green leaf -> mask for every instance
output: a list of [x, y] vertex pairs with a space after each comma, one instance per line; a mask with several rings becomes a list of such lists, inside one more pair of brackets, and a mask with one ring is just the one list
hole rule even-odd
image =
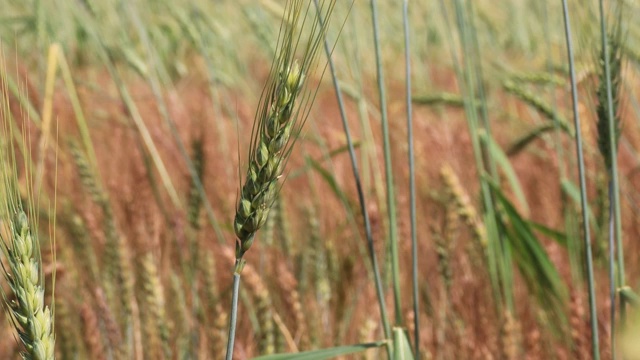
[[630, 287], [626, 286], [619, 289], [620, 296], [628, 303], [629, 303], [635, 307], [638, 307], [640, 304], [640, 297], [635, 293], [633, 291]]
[[[492, 287], [494, 299], [497, 303], [502, 304], [505, 299], [502, 295], [501, 286], [501, 282], [509, 281], [505, 277], [505, 272], [502, 263], [499, 259], [502, 259], [500, 248], [500, 236], [496, 220], [495, 213], [492, 208], [487, 210], [483, 216], [483, 220], [486, 228], [487, 234], [486, 254], [488, 269]], [[512, 292], [510, 286], [506, 301], [510, 301]]]
[[442, 93], [415, 95], [412, 98], [412, 102], [416, 104], [427, 105], [443, 105], [457, 107], [463, 108], [464, 104], [464, 100], [462, 96], [458, 94], [452, 93], [448, 93], [444, 92]]
[[[358, 344], [354, 345], [342, 346], [332, 348], [309, 351], [296, 353], [267, 355], [254, 358], [254, 360], [319, 360], [330, 359], [338, 356], [352, 354], [362, 352], [369, 349], [381, 347], [385, 345], [386, 341], [378, 341], [380, 342]], [[405, 358], [409, 360], [413, 358]]]
[[[348, 145], [343, 145], [333, 150], [329, 151], [327, 155], [322, 157], [318, 159], [313, 159], [309, 156], [305, 157], [312, 160], [311, 161], [317, 164], [320, 164], [341, 154], [347, 152], [349, 148]], [[305, 174], [308, 170], [312, 168], [312, 162], [306, 161], [304, 165], [298, 168], [292, 170], [287, 177], [289, 179], [293, 179]], [[354, 149], [358, 149], [361, 145], [361, 142], [356, 141], [353, 144]]]
[[[574, 183], [569, 180], [565, 178], [561, 180], [561, 186], [564, 192], [574, 201], [576, 205], [580, 207], [581, 205], [580, 191], [578, 187]], [[590, 207], [587, 205], [587, 210], [588, 214], [589, 222], [595, 233], [600, 233], [599, 228], [595, 220], [595, 217], [592, 212]]]
[[559, 273], [547, 254], [545, 249], [536, 236], [530, 223], [521, 217], [513, 205], [496, 185], [492, 184], [496, 198], [503, 210], [505, 216], [499, 218], [512, 252], [513, 258], [528, 288], [543, 306], [548, 309], [564, 323], [565, 319], [561, 310], [563, 300], [566, 296], [566, 289]]
[[349, 199], [346, 194], [341, 188], [334, 176], [317, 161], [310, 157], [306, 157], [306, 163], [322, 177], [326, 182], [337, 197], [346, 205], [350, 205]]
[[539, 223], [532, 221], [528, 221], [528, 224], [534, 229], [553, 240], [557, 243], [567, 249], [567, 234], [545, 226]]
[[507, 151], [507, 155], [511, 156], [515, 155], [521, 151], [533, 141], [535, 140], [545, 133], [556, 129], [556, 125], [552, 124], [544, 124], [535, 128], [530, 132], [521, 137], [512, 143], [509, 147]]
[[393, 345], [394, 353], [393, 360], [413, 360], [414, 358], [411, 346], [408, 340], [404, 329], [397, 327], [393, 328]]
[[486, 132], [481, 132], [480, 135], [481, 140], [487, 145], [491, 156], [495, 159], [507, 178], [510, 185], [516, 197], [526, 213], [529, 213], [529, 210], [527, 201], [516, 174], [507, 156], [499, 145], [495, 141], [492, 137], [488, 136]]

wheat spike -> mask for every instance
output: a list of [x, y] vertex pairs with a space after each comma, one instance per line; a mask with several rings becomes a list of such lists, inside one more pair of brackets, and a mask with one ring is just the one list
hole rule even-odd
[[458, 215], [472, 231], [477, 244], [482, 248], [482, 253], [485, 252], [487, 244], [486, 231], [468, 197], [453, 170], [449, 165], [444, 165], [441, 170], [441, 176], [447, 189], [449, 196], [453, 199], [458, 210]]
[[512, 74], [511, 79], [514, 81], [543, 85], [547, 85], [550, 84], [554, 85], [559, 86], [565, 85], [566, 79], [560, 76], [547, 72], [522, 72], [518, 73]]
[[62, 294], [59, 292], [55, 298], [55, 307], [57, 318], [55, 325], [57, 336], [57, 341], [59, 350], [56, 354], [57, 357], [63, 359], [70, 359], [78, 353], [79, 349], [79, 345], [78, 341], [80, 335], [75, 325], [78, 320], [76, 313], [71, 311], [73, 307], [69, 303], [68, 297], [62, 295], [66, 293], [72, 293], [77, 290], [64, 285], [58, 285], [62, 290]]
[[93, 285], [98, 281], [99, 275], [99, 269], [95, 251], [92, 246], [90, 240], [90, 236], [82, 219], [76, 214], [72, 214], [69, 221], [66, 224], [69, 229], [75, 257], [80, 263], [80, 267], [88, 277], [87, 281]]
[[170, 339], [169, 330], [166, 319], [164, 294], [157, 267], [153, 254], [148, 252], [141, 255], [138, 274], [139, 272], [141, 290], [140, 299], [143, 332], [147, 342], [148, 355], [152, 358], [162, 358], [171, 359], [171, 353], [169, 345]]
[[[375, 320], [371, 318], [367, 318], [363, 323], [359, 329], [358, 334], [359, 332], [359, 342], [364, 343], [372, 341], [375, 337], [375, 333], [378, 324]], [[370, 352], [364, 352], [359, 358], [362, 360], [369, 360], [373, 359], [373, 354]]]
[[422, 105], [426, 105], [430, 106], [441, 105], [455, 107], [464, 107], [464, 98], [458, 94], [452, 93], [443, 92], [441, 93], [426, 94], [414, 95], [412, 98], [412, 102]]
[[505, 311], [504, 315], [503, 324], [500, 335], [500, 342], [501, 358], [507, 360], [513, 360], [520, 359], [520, 331], [518, 322], [510, 311]]
[[[313, 97], [310, 93], [304, 91], [305, 80], [315, 65], [319, 48], [323, 41], [327, 23], [335, 5], [335, 0], [325, 1], [319, 10], [326, 22], [321, 25], [316, 15], [309, 13], [313, 2], [308, 2], [306, 9], [303, 0], [294, 0], [287, 3], [275, 59], [257, 111], [252, 131], [248, 162], [248, 167], [237, 205], [234, 223], [234, 228], [237, 239], [236, 246], [236, 259], [240, 260], [253, 243], [256, 232], [265, 224], [271, 207], [280, 188], [279, 182], [297, 137], [306, 120]], [[300, 30], [306, 25], [310, 25], [306, 44], [300, 45], [302, 34]], [[301, 57], [297, 50], [302, 51]]]
[[531, 106], [541, 113], [550, 120], [557, 123], [558, 127], [573, 137], [573, 129], [569, 126], [569, 122], [553, 110], [544, 100], [534, 93], [518, 85], [511, 80], [507, 80], [503, 84], [504, 89], [508, 92], [513, 94], [529, 105]]
[[101, 288], [97, 287], [94, 291], [95, 302], [106, 331], [106, 336], [110, 346], [110, 349], [113, 353], [113, 358], [117, 360], [123, 360], [127, 358], [126, 349], [122, 342], [122, 336], [112, 311], [108, 305], [107, 300], [103, 291]]
[[44, 305], [44, 288], [39, 245], [36, 237], [32, 235], [32, 231], [26, 214], [20, 210], [11, 217], [8, 229], [2, 229], [2, 251], [7, 261], [7, 265], [2, 265], [3, 272], [15, 297], [12, 301], [6, 303], [10, 311], [11, 320], [18, 331], [19, 338], [25, 348], [22, 355], [26, 359], [48, 360], [54, 358], [54, 348], [55, 340], [53, 328], [53, 315], [48, 306]]
[[[17, 332], [17, 338], [22, 345], [21, 354], [23, 359], [52, 360], [55, 356], [54, 313], [45, 303], [45, 283], [40, 245], [38, 237], [38, 219], [35, 215], [37, 205], [34, 201], [35, 193], [31, 179], [32, 175], [27, 168], [25, 172], [27, 180], [26, 186], [27, 208], [23, 207], [23, 200], [20, 190], [16, 156], [12, 142], [17, 134], [7, 118], [11, 116], [6, 93], [3, 92], [0, 109], [0, 127], [2, 132], [0, 136], [0, 252], [0, 267], [12, 294], [7, 294], [4, 287], [0, 287], [0, 292], [11, 324]], [[32, 160], [27, 152], [24, 156], [25, 168]]]
[[211, 343], [210, 347], [214, 358], [223, 358], [225, 353], [225, 347], [227, 338], [226, 329], [228, 322], [228, 315], [224, 308], [217, 302], [214, 307], [214, 313], [216, 316], [212, 324], [214, 326], [208, 326], [210, 339]]
[[527, 344], [526, 359], [528, 360], [539, 359], [543, 357], [542, 352], [542, 342], [540, 330], [536, 328], [531, 328], [527, 333], [525, 339], [525, 343]]
[[570, 320], [569, 318], [571, 328], [570, 332], [572, 341], [572, 351], [575, 359], [591, 359], [590, 348], [590, 342], [588, 334], [588, 323], [585, 317], [586, 310], [581, 295], [577, 290], [572, 288], [570, 292], [570, 310], [569, 308]]
[[450, 264], [450, 241], [437, 234], [433, 234], [436, 238], [436, 251], [438, 260], [438, 264], [437, 268], [440, 275], [444, 284], [446, 293], [449, 301], [451, 296], [452, 276], [452, 272]]
[[99, 182], [95, 177], [95, 173], [86, 156], [79, 146], [75, 142], [70, 142], [69, 147], [71, 155], [77, 168], [81, 183], [89, 194], [94, 202], [101, 207], [107, 200], [107, 196]]
[[238, 205], [234, 222], [234, 227], [236, 235], [240, 241], [236, 253], [236, 258], [241, 258], [251, 245], [256, 231], [266, 222], [269, 210], [278, 191], [278, 180], [282, 173], [282, 166], [286, 162], [287, 148], [295, 122], [291, 120], [294, 102], [304, 77], [297, 61], [292, 68], [283, 69], [280, 76], [285, 80], [281, 80], [285, 85], [275, 101], [271, 111], [261, 130], [262, 134], [256, 147], [255, 153], [250, 159], [250, 166]]
[[257, 307], [258, 319], [260, 327], [260, 333], [259, 348], [261, 354], [271, 354], [275, 353], [275, 338], [274, 333], [273, 308], [268, 289], [258, 274], [253, 267], [248, 266], [244, 269], [245, 275], [245, 281], [248, 287], [253, 294], [257, 302]]
[[285, 198], [281, 195], [279, 195], [274, 203], [272, 210], [275, 210], [273, 215], [274, 217], [274, 233], [278, 236], [280, 248], [283, 248], [284, 252], [287, 257], [291, 256], [295, 256], [296, 252], [292, 238], [292, 233], [290, 220], [288, 216], [288, 204]]
[[277, 267], [278, 279], [278, 283], [283, 294], [283, 299], [286, 306], [293, 313], [293, 317], [295, 321], [296, 338], [299, 338], [300, 347], [304, 349], [309, 344], [306, 328], [306, 319], [301, 302], [300, 295], [297, 290], [298, 282], [283, 262], [279, 262]]
[[598, 148], [604, 160], [607, 171], [612, 171], [611, 147], [617, 148], [620, 135], [621, 135], [621, 122], [619, 110], [621, 86], [622, 56], [621, 46], [619, 36], [608, 34], [607, 35], [609, 57], [612, 103], [613, 108], [611, 112], [614, 114], [614, 144], [611, 144], [610, 138], [609, 117], [609, 104], [607, 98], [607, 89], [605, 67], [605, 55], [603, 49], [599, 55], [599, 73], [598, 71], [599, 83], [596, 93], [597, 99], [596, 113], [597, 117]]
[[[78, 171], [82, 183], [95, 203], [103, 210], [103, 225], [106, 241], [105, 250], [104, 273], [106, 278], [105, 287], [110, 302], [120, 301], [122, 309], [121, 318], [124, 329], [128, 323], [131, 313], [131, 302], [133, 298], [133, 289], [134, 283], [131, 275], [127, 248], [118, 230], [114, 213], [107, 194], [102, 187], [86, 157], [82, 150], [73, 143], [70, 143], [70, 150]], [[92, 261], [89, 257], [90, 267]], [[119, 295], [115, 296], [116, 290]], [[95, 268], [90, 270], [94, 272]]]
[[189, 312], [189, 308], [187, 304], [186, 293], [183, 288], [182, 280], [179, 275], [174, 272], [170, 273], [170, 291], [169, 298], [174, 300], [167, 303], [169, 319], [171, 319], [173, 324], [176, 353], [179, 358], [185, 356], [194, 357], [194, 349], [190, 349], [190, 346], [193, 342], [189, 339], [191, 326]]
[[92, 359], [99, 360], [106, 360], [106, 353], [99, 327], [98, 320], [96, 315], [89, 305], [85, 303], [81, 306], [80, 313], [83, 325], [84, 341], [88, 350], [88, 352]]
[[[196, 230], [200, 229], [200, 214], [202, 206], [202, 199], [198, 190], [195, 180], [192, 179], [190, 189], [189, 187], [188, 208], [188, 221], [192, 229]], [[197, 176], [202, 180], [203, 177], [205, 161], [204, 156], [204, 148], [202, 140], [197, 140], [192, 142], [192, 150], [193, 164], [195, 168]]]

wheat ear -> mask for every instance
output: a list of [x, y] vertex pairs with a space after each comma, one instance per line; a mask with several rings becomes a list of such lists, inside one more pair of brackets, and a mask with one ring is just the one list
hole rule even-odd
[[19, 210], [10, 221], [9, 235], [2, 234], [2, 249], [8, 264], [2, 266], [6, 278], [16, 299], [6, 303], [10, 309], [11, 322], [17, 327], [20, 340], [25, 348], [22, 355], [24, 359], [32, 359], [45, 360], [54, 359], [54, 347], [55, 341], [53, 329], [53, 315], [48, 306], [44, 304], [44, 289], [39, 246], [36, 237], [32, 235], [27, 216], [23, 211]]
[[487, 240], [486, 230], [470, 200], [461, 184], [460, 180], [449, 165], [446, 165], [441, 168], [440, 174], [445, 184], [448, 195], [453, 201], [458, 210], [458, 215], [460, 218], [472, 231], [475, 242], [483, 254], [486, 252]]
[[[248, 168], [237, 206], [234, 222], [234, 229], [238, 240], [236, 244], [236, 259], [241, 259], [246, 251], [251, 247], [257, 230], [265, 224], [271, 207], [279, 190], [279, 182], [297, 136], [305, 122], [313, 96], [303, 89], [306, 77], [315, 65], [318, 47], [322, 42], [326, 28], [315, 16], [310, 14], [311, 1], [305, 6], [303, 0], [292, 0], [287, 2], [275, 59], [259, 105], [252, 131], [251, 144], [249, 151]], [[324, 1], [320, 10], [327, 22], [335, 4], [335, 0]], [[308, 41], [304, 48], [298, 49], [302, 35], [301, 29], [309, 24], [309, 34]], [[296, 59], [298, 50], [303, 51], [300, 60]]]
[[[316, 66], [318, 50], [324, 39], [327, 25], [337, 0], [314, 1], [306, 0], [288, 0], [286, 4], [275, 54], [268, 80], [264, 88], [253, 125], [246, 174], [239, 196], [234, 221], [234, 229], [236, 237], [234, 274], [226, 360], [232, 360], [237, 316], [237, 307], [241, 273], [244, 263], [243, 256], [253, 243], [256, 232], [265, 224], [271, 207], [279, 191], [279, 182], [296, 140], [307, 118], [316, 93], [305, 89], [305, 80]], [[316, 14], [311, 10], [315, 3]]]
[[304, 76], [298, 62], [294, 62], [294, 67], [283, 69], [280, 75], [281, 89], [275, 97], [273, 104], [259, 132], [259, 137], [254, 154], [250, 158], [250, 164], [237, 209], [234, 224], [235, 233], [239, 240], [236, 252], [236, 257], [241, 258], [251, 245], [256, 231], [266, 222], [269, 210], [278, 191], [278, 180], [282, 174], [282, 166], [286, 161], [289, 154], [286, 148], [291, 136], [295, 123], [291, 117], [295, 99], [300, 89]]
[[[598, 148], [604, 159], [607, 171], [611, 172], [612, 166], [611, 152], [610, 147], [616, 148], [621, 134], [621, 122], [619, 110], [621, 83], [621, 77], [622, 65], [620, 41], [616, 35], [607, 34], [608, 40], [609, 73], [610, 75], [613, 108], [609, 110], [609, 103], [607, 99], [607, 84], [605, 78], [606, 74], [603, 68], [599, 73], [599, 84], [597, 90], [597, 104], [596, 108], [597, 118], [598, 142]], [[613, 137], [610, 137], [609, 119], [609, 111], [614, 115], [614, 132]], [[604, 69], [605, 56], [604, 51], [601, 51], [599, 61], [601, 65]], [[615, 142], [611, 144], [610, 138]]]

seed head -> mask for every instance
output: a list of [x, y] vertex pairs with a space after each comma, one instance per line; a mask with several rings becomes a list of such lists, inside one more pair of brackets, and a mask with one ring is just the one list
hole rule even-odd
[[292, 0], [287, 2], [273, 66], [259, 105], [252, 132], [247, 171], [236, 208], [234, 223], [234, 231], [237, 238], [236, 245], [236, 259], [240, 259], [253, 243], [256, 232], [266, 223], [270, 209], [280, 189], [279, 181], [296, 139], [307, 117], [313, 98], [313, 93], [305, 90], [305, 80], [316, 64], [317, 51], [324, 38], [327, 22], [335, 4], [335, 0], [325, 0], [319, 7], [319, 12], [325, 22], [319, 22], [317, 14], [311, 12], [313, 0]]

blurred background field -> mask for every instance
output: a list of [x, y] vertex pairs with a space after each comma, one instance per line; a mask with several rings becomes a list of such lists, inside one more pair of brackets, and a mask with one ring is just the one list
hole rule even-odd
[[[31, 153], [33, 181], [42, 185], [39, 208], [44, 271], [48, 282], [55, 270], [56, 351], [59, 359], [221, 359], [226, 343], [234, 252], [233, 219], [254, 116], [275, 48], [284, 0], [135, 0], [0, 0], [0, 23], [4, 117], [23, 129], [16, 143], [19, 154]], [[591, 339], [569, 74], [560, 1], [497, 0], [493, 1], [409, 1], [416, 174], [420, 313], [414, 313], [411, 301], [411, 232], [402, 10], [401, 1], [380, 0], [380, 43], [386, 82], [400, 259], [401, 319], [413, 344], [415, 316], [419, 318], [421, 359], [585, 359], [591, 356]], [[309, 119], [287, 166], [286, 181], [267, 223], [248, 254], [243, 276], [235, 356], [240, 359], [278, 352], [290, 352], [381, 340], [383, 334], [358, 200], [336, 97], [328, 73], [320, 80], [326, 58], [322, 53], [319, 71], [307, 81], [319, 88]], [[394, 315], [384, 161], [372, 23], [368, 1], [338, 1], [328, 34], [354, 142], [389, 310]], [[597, 1], [569, 1], [575, 48], [597, 299], [598, 325], [602, 358], [612, 358], [609, 284], [608, 175], [598, 144], [598, 103], [600, 36]], [[640, 284], [640, 201], [640, 22], [640, 1], [605, 1], [608, 22], [622, 29], [619, 107], [621, 126], [618, 161], [626, 283], [634, 291]], [[497, 167], [491, 178], [496, 214], [489, 214], [483, 201], [474, 140], [486, 145], [485, 161]], [[18, 347], [8, 320], [0, 326], [0, 358], [17, 358]], [[491, 236], [505, 240], [509, 250], [497, 255], [490, 250]], [[476, 133], [469, 128], [470, 112], [485, 120]], [[356, 356], [382, 359], [382, 347]], [[49, 245], [55, 217], [55, 259]], [[467, 30], [473, 46], [467, 48], [460, 33]], [[631, 306], [627, 315], [629, 329], [636, 314]], [[466, 86], [468, 73], [477, 78], [472, 87]], [[204, 188], [200, 190], [191, 177], [196, 173]], [[616, 337], [622, 352], [624, 335]]]

